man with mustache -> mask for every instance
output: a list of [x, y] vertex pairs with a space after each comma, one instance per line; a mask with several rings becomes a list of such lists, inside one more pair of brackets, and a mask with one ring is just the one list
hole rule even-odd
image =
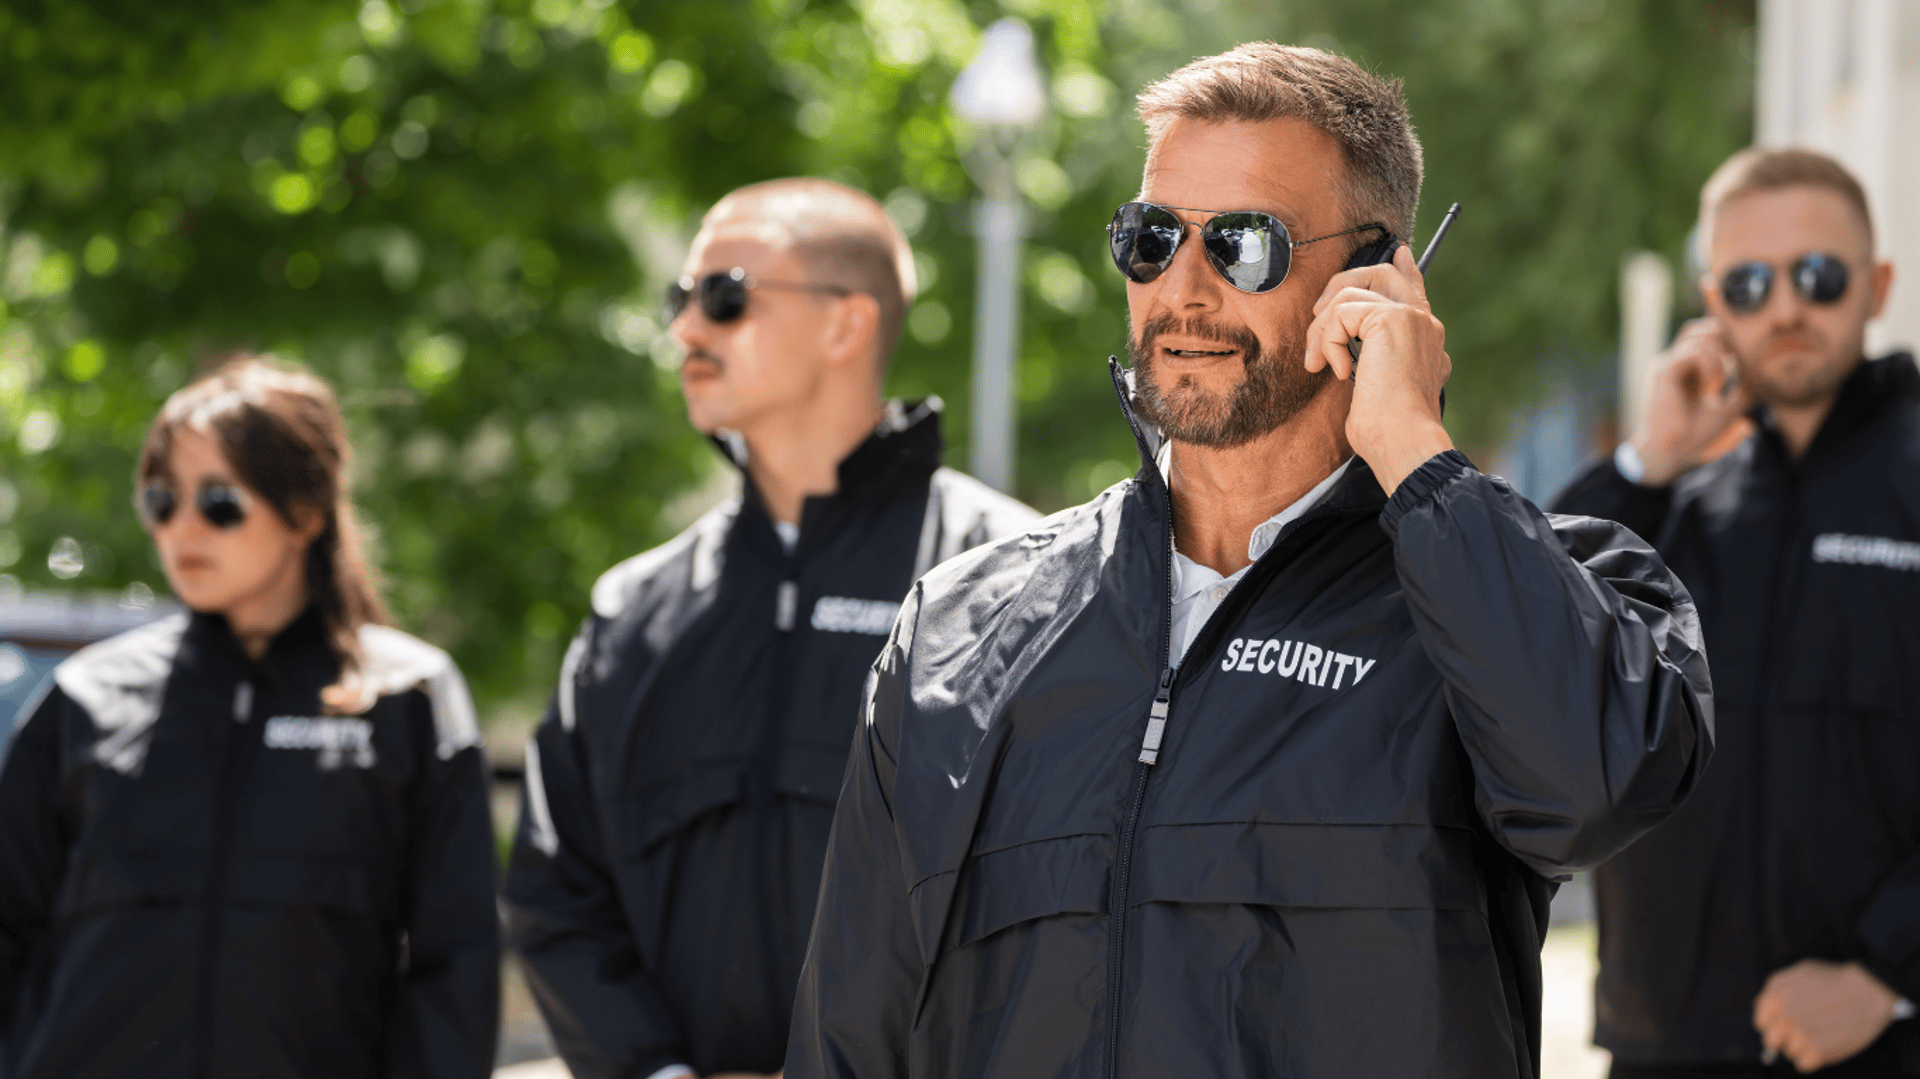
[[1421, 159], [1399, 86], [1319, 50], [1256, 43], [1192, 63], [1139, 95], [1149, 143], [1141, 195], [1114, 214], [1110, 250], [1128, 281], [1133, 366], [1113, 379], [1142, 454], [1141, 472], [1023, 537], [957, 558], [917, 583], [876, 666], [835, 823], [786, 1063], [791, 1077], [1481, 1077], [1538, 1075], [1541, 941], [1554, 880], [1607, 859], [1678, 806], [1704, 768], [1712, 738], [1707, 670], [1688, 596], [1652, 551], [1614, 523], [1546, 516], [1451, 448], [1437, 400], [1451, 364], [1412, 257], [1387, 237], [1411, 235]]
[[505, 887], [507, 930], [562, 1056], [577, 1079], [656, 1079], [781, 1071], [791, 1009], [834, 806], [857, 721], [861, 687], [910, 583], [939, 561], [979, 543], [1023, 532], [1035, 513], [940, 464], [939, 401], [883, 401], [883, 378], [915, 287], [907, 240], [871, 196], [819, 179], [791, 179], [753, 185], [730, 194], [709, 210], [668, 299], [672, 334], [687, 350], [680, 374], [690, 417], [744, 473], [743, 490], [665, 545], [615, 566], [592, 589], [593, 610], [567, 653], [554, 702], [526, 751], [526, 794]]
[[1728, 160], [1704, 186], [1698, 229], [1707, 270], [1699, 285], [1709, 315], [1684, 327], [1656, 378], [1643, 430], [1613, 457], [1591, 463], [1555, 501], [1555, 509], [1611, 517], [1652, 542], [1695, 595], [1713, 661], [1720, 733], [1718, 757], [1690, 804], [1597, 874], [1601, 941], [1596, 1040], [1614, 1053], [1614, 1077], [1786, 1075], [1793, 1069], [1840, 1077], [1920, 1076], [1920, 1023], [1910, 1019], [1920, 994], [1920, 482], [1920, 373], [1907, 353], [1864, 359], [1865, 325], [1886, 303], [1893, 267], [1876, 259], [1869, 206], [1859, 183], [1835, 160], [1802, 150], [1748, 150]]

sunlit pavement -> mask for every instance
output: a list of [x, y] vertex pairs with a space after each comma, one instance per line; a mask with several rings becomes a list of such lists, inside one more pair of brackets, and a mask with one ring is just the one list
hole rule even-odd
[[[1542, 1079], [1604, 1079], [1609, 1061], [1607, 1053], [1590, 1045], [1592, 1025], [1591, 990], [1595, 964], [1593, 928], [1590, 923], [1555, 927], [1550, 932], [1542, 954], [1544, 981], [1542, 1065]], [[570, 1079], [570, 1072], [557, 1060], [542, 1060], [504, 1067], [495, 1072], [495, 1079]]]
[[1611, 1059], [1605, 1051], [1592, 1046], [1592, 987], [1595, 970], [1595, 933], [1591, 923], [1556, 927], [1550, 931], [1542, 951], [1543, 987], [1542, 1079], [1603, 1079]]
[[545, 1060], [513, 1065], [495, 1070], [494, 1079], [570, 1079], [571, 1073], [558, 1059]]

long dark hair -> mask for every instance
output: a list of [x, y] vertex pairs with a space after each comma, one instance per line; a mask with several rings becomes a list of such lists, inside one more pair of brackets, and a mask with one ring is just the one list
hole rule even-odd
[[138, 484], [164, 477], [175, 431], [185, 426], [212, 438], [237, 476], [294, 528], [297, 512], [321, 513], [324, 526], [306, 550], [305, 575], [310, 600], [319, 607], [339, 670], [337, 680], [322, 692], [322, 705], [333, 714], [356, 714], [371, 706], [375, 692], [363, 677], [364, 658], [357, 630], [363, 625], [390, 621], [368, 564], [351, 498], [351, 451], [344, 422], [331, 389], [316, 376], [255, 354], [235, 353], [221, 358], [208, 372], [168, 398], [145, 438], [136, 472]]

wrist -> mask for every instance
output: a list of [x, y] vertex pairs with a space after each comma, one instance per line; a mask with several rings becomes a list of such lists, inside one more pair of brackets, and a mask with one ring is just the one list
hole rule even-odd
[[1622, 466], [1621, 456], [1627, 454], [1639, 465], [1639, 475], [1628, 475], [1625, 467], [1620, 468], [1621, 474], [1636, 484], [1649, 487], [1664, 487], [1670, 485], [1686, 468], [1686, 463], [1672, 453], [1652, 444], [1643, 438], [1622, 443], [1616, 454], [1616, 467]]
[[1404, 479], [1432, 458], [1455, 448], [1443, 426], [1433, 422], [1409, 424], [1405, 429], [1396, 431], [1370, 452], [1362, 454], [1386, 495], [1391, 498]]

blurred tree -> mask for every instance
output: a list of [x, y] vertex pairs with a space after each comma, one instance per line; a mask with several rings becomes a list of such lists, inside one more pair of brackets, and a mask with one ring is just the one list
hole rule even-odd
[[129, 506], [131, 461], [149, 416], [210, 349], [251, 344], [306, 363], [336, 383], [357, 436], [362, 495], [402, 623], [456, 652], [486, 709], [524, 715], [544, 700], [562, 646], [599, 571], [667, 535], [688, 517], [688, 494], [725, 471], [684, 421], [656, 300], [701, 209], [733, 186], [777, 175], [823, 173], [879, 194], [915, 240], [924, 287], [893, 375], [893, 392], [946, 397], [951, 440], [964, 440], [973, 280], [965, 131], [946, 111], [946, 92], [987, 21], [1011, 13], [1034, 24], [1056, 108], [1023, 150], [1016, 175], [1035, 208], [1021, 364], [1021, 494], [1047, 508], [1075, 502], [1132, 471], [1130, 440], [1112, 405], [1103, 359], [1125, 346], [1124, 287], [1105, 256], [1104, 221], [1138, 186], [1141, 140], [1129, 95], [1189, 58], [1256, 36], [1326, 45], [1405, 78], [1428, 155], [1427, 213], [1456, 198], [1467, 205], [1433, 284], [1457, 368], [1450, 420], [1464, 443], [1487, 446], [1545, 357], [1603, 359], [1613, 337], [1614, 271], [1626, 250], [1679, 251], [1699, 181], [1750, 129], [1752, 0], [1670, 5], [1651, 0], [1456, 0], [1419, 6], [1375, 0], [572, 0], [214, 0], [189, 7], [20, 0], [0, 9], [0, 570], [35, 584], [164, 585]]

